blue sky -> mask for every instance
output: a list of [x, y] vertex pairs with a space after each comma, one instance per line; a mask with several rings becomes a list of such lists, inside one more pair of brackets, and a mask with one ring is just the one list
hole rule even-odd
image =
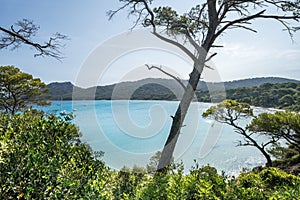
[[[57, 81], [70, 81], [75, 82], [83, 64], [93, 51], [107, 41], [126, 31], [131, 27], [133, 19], [127, 19], [126, 12], [122, 12], [115, 17], [112, 21], [108, 21], [106, 14], [108, 10], [116, 8], [121, 4], [116, 0], [90, 0], [86, 1], [74, 0], [66, 0], [62, 1], [52, 0], [28, 0], [24, 1], [16, 0], [0, 0], [0, 25], [7, 28], [18, 20], [25, 18], [33, 20], [41, 28], [35, 40], [42, 41], [47, 40], [52, 33], [59, 32], [69, 36], [70, 40], [66, 42], [66, 47], [62, 50], [66, 58], [60, 62], [52, 58], [46, 57], [33, 58], [35, 51], [29, 47], [25, 46], [14, 51], [6, 50], [0, 50], [0, 65], [14, 65], [22, 70], [42, 79], [46, 83]], [[220, 79], [225, 81], [245, 78], [269, 76], [277, 76], [297, 79], [300, 80], [300, 33], [294, 35], [294, 43], [292, 43], [287, 33], [282, 31], [282, 27], [278, 23], [264, 20], [252, 24], [259, 31], [255, 34], [247, 31], [236, 30], [227, 32], [217, 43], [225, 46], [224, 48], [217, 50], [218, 54], [213, 61], [216, 70], [220, 75]], [[193, 6], [195, 1], [189, 0], [184, 1], [176, 0], [169, 1], [161, 0], [157, 0], [156, 4], [169, 5], [182, 12], [186, 11]], [[109, 76], [98, 82], [102, 84], [109, 84], [121, 80], [116, 76], [120, 76], [118, 69], [114, 70], [110, 69]], [[179, 69], [178, 67], [173, 70], [180, 74], [183, 78], [187, 78], [191, 68]], [[122, 71], [132, 70], [129, 62], [124, 61]], [[134, 56], [143, 57], [142, 52]], [[152, 76], [153, 72], [144, 76]], [[132, 55], [128, 58], [134, 59]], [[174, 60], [170, 56], [169, 60]]]

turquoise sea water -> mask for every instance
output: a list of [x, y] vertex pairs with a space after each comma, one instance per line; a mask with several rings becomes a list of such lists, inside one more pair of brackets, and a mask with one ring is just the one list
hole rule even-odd
[[[103, 159], [112, 168], [119, 169], [125, 165], [131, 167], [135, 164], [142, 166], [146, 166], [151, 156], [157, 151], [162, 150], [168, 134], [172, 121], [171, 117], [175, 112], [179, 102], [159, 101], [63, 101], [53, 101], [51, 106], [43, 108], [46, 112], [54, 112], [58, 114], [62, 110], [74, 113], [76, 117], [74, 121], [79, 128], [83, 135], [82, 140], [87, 143], [95, 150], [100, 150], [105, 152]], [[235, 175], [244, 168], [251, 168], [265, 163], [264, 157], [253, 147], [236, 147], [238, 141], [243, 139], [230, 127], [210, 120], [203, 119], [201, 116], [203, 112], [213, 104], [207, 103], [192, 103], [187, 116], [175, 149], [174, 156], [176, 162], [183, 161], [186, 169], [190, 169], [195, 160], [201, 165], [209, 164], [215, 167], [220, 171], [222, 170], [231, 175]], [[248, 121], [240, 121], [241, 124], [246, 124]], [[260, 112], [264, 110], [256, 110], [256, 112]]]

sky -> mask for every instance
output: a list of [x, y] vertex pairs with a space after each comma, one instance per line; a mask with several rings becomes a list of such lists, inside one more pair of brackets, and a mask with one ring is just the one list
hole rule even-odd
[[[0, 26], [8, 28], [17, 21], [24, 18], [32, 20], [36, 24], [40, 26], [40, 30], [34, 40], [41, 42], [45, 41], [53, 34], [57, 32], [67, 35], [71, 39], [65, 42], [66, 46], [62, 50], [65, 57], [61, 62], [50, 57], [34, 57], [35, 50], [25, 45], [14, 51], [7, 49], [0, 50], [0, 65], [13, 65], [47, 83], [70, 81], [80, 86], [87, 87], [97, 84], [105, 85], [117, 82], [152, 77], [163, 77], [157, 72], [147, 70], [144, 64], [156, 64], [186, 80], [192, 68], [189, 60], [171, 47], [163, 47], [158, 45], [144, 46], [153, 40], [144, 31], [137, 28], [138, 37], [133, 37], [135, 33], [128, 33], [133, 24], [134, 18], [127, 18], [126, 11], [121, 12], [109, 21], [106, 12], [112, 9], [116, 9], [122, 4], [117, 0], [90, 0], [86, 1], [74, 0], [66, 0], [62, 1], [54, 0], [28, 0], [24, 1], [18, 0], [0, 0]], [[253, 22], [253, 27], [258, 30], [258, 34], [243, 30], [229, 30], [216, 43], [225, 46], [220, 49], [213, 49], [210, 53], [219, 53], [213, 59], [211, 65], [215, 70], [205, 69], [203, 76], [204, 80], [213, 81], [228, 81], [247, 78], [276, 76], [300, 80], [300, 33], [294, 34], [294, 43], [286, 32], [282, 31], [283, 27], [277, 22], [265, 20]], [[168, 5], [182, 13], [188, 11], [196, 2], [192, 0], [174, 0], [170, 1], [156, 0], [154, 5]], [[129, 38], [121, 40], [125, 36]], [[114, 43], [115, 47], [110, 48]], [[84, 74], [88, 71], [88, 75]]]

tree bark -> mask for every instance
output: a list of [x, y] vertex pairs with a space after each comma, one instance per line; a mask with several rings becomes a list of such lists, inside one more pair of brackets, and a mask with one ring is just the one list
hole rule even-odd
[[164, 172], [169, 165], [170, 165], [177, 141], [179, 137], [182, 126], [190, 105], [194, 97], [195, 91], [199, 81], [205, 65], [205, 59], [207, 55], [207, 53], [209, 49], [209, 45], [207, 45], [207, 49], [202, 48], [202, 50], [199, 54], [198, 58], [198, 63], [195, 63], [189, 79], [188, 84], [179, 105], [173, 118], [171, 129], [166, 142], [163, 149], [159, 162], [157, 169], [158, 172]]
[[178, 107], [174, 117], [173, 116], [173, 120], [170, 132], [166, 142], [159, 161], [158, 170], [159, 172], [163, 171], [167, 168], [166, 167], [170, 165], [173, 154], [180, 132], [181, 128], [189, 107], [192, 100], [194, 96], [195, 90], [198, 84], [201, 74], [203, 70], [204, 63], [203, 62], [202, 70], [200, 71], [195, 67], [194, 67], [193, 71], [190, 75], [189, 83], [183, 96]]
[[205, 60], [208, 53], [215, 39], [215, 35], [216, 29], [218, 25], [218, 17], [216, 9], [216, 0], [207, 0], [208, 9], [209, 17], [208, 15], [209, 21], [209, 26], [207, 34], [203, 44], [197, 48], [198, 53], [197, 60], [194, 64], [193, 70], [190, 75], [189, 81], [184, 94], [181, 100], [174, 117], [173, 116], [173, 120], [169, 135], [163, 149], [161, 157], [158, 165], [157, 172], [164, 172], [171, 163], [172, 156], [180, 133], [180, 131], [187, 113], [189, 107], [192, 100], [201, 75], [205, 65]]

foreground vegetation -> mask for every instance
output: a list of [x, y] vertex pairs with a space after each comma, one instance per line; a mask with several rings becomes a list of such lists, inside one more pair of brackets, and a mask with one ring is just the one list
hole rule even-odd
[[300, 196], [300, 176], [288, 174], [276, 168], [265, 168], [257, 173], [253, 172], [243, 173], [236, 177], [229, 177], [224, 174], [218, 174], [216, 169], [210, 166], [201, 167], [196, 163], [189, 173], [185, 174], [181, 164], [174, 165], [164, 174], [147, 173], [145, 168], [137, 167], [131, 169], [125, 168], [120, 171], [110, 170], [100, 158], [102, 152], [92, 152], [89, 146], [80, 141], [80, 133], [77, 127], [68, 120], [59, 117], [38, 112], [25, 112], [25, 113], [12, 115], [4, 114], [0, 115], [0, 194], [0, 199], [270, 199], [295, 199]]
[[[236, 120], [242, 117], [254, 117], [249, 104], [228, 100], [210, 108], [204, 115], [204, 118], [210, 116], [221, 122], [228, 124], [241, 131], [237, 132], [246, 138], [244, 145], [251, 145], [262, 149], [262, 153], [274, 156], [278, 160], [267, 162], [270, 167], [242, 173], [237, 177], [231, 177], [218, 173], [214, 167], [201, 165], [195, 162], [194, 166], [188, 173], [184, 173], [183, 164], [173, 164], [163, 173], [155, 172], [161, 153], [156, 153], [150, 160], [146, 168], [135, 166], [131, 169], [126, 167], [119, 171], [110, 169], [101, 159], [103, 152], [93, 152], [89, 146], [80, 140], [81, 135], [78, 129], [72, 122], [71, 116], [60, 117], [43, 113], [39, 111], [32, 110], [31, 105], [43, 103], [47, 103], [40, 91], [44, 89], [44, 84], [38, 79], [34, 79], [29, 75], [21, 72], [12, 66], [1, 67], [1, 74], [3, 87], [0, 92], [3, 98], [0, 104], [0, 193], [0, 199], [138, 199], [225, 199], [297, 199], [300, 195], [300, 178], [299, 173], [300, 153], [300, 117], [299, 113], [287, 112], [263, 113], [255, 117], [247, 127], [240, 127]], [[259, 144], [251, 137], [256, 134], [263, 134], [269, 137], [273, 148], [267, 149], [265, 144]], [[294, 174], [289, 174], [278, 168], [274, 168], [270, 166], [276, 166]], [[287, 145], [280, 146], [279, 140], [284, 141]], [[33, 98], [25, 98], [27, 93]], [[298, 87], [292, 87], [297, 91]], [[19, 94], [23, 92], [20, 96], [14, 94]]]

